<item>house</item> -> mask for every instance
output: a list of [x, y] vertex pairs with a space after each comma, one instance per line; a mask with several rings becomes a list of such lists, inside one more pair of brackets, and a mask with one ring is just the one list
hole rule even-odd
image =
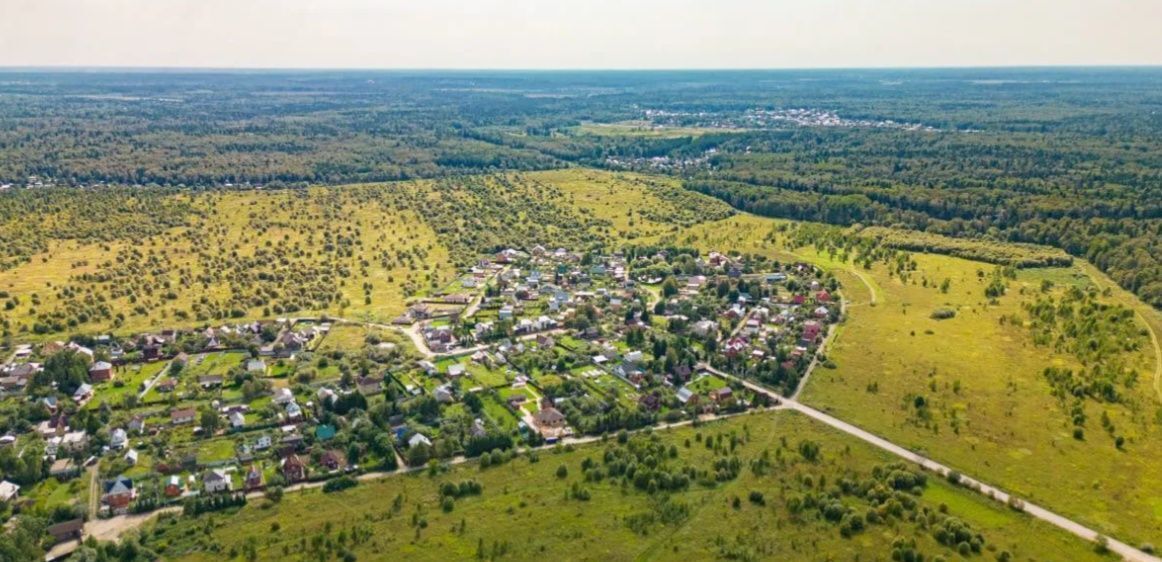
[[537, 426], [543, 430], [550, 429], [556, 429], [561, 427], [565, 424], [566, 418], [559, 410], [552, 406], [547, 406], [540, 409], [533, 417]]
[[129, 449], [125, 455], [124, 458], [130, 466], [136, 466], [139, 458], [138, 452], [134, 449]]
[[475, 418], [472, 425], [470, 429], [470, 433], [472, 437], [484, 437], [487, 433], [485, 425], [481, 418]]
[[322, 387], [317, 391], [316, 395], [319, 403], [323, 405], [328, 405], [334, 401], [337, 397], [333, 389]]
[[826, 318], [830, 313], [829, 309], [824, 306], [818, 306], [814, 311], [814, 315], [818, 318]]
[[203, 486], [206, 493], [229, 492], [232, 488], [232, 483], [230, 475], [224, 469], [214, 469], [206, 473], [203, 479]]
[[287, 331], [278, 337], [275, 343], [274, 349], [274, 353], [276, 357], [290, 358], [304, 349], [307, 343], [309, 343], [311, 336], [303, 333]]
[[48, 439], [54, 436], [63, 435], [69, 429], [67, 416], [64, 413], [55, 414], [49, 419], [42, 422], [37, 426], [37, 432], [43, 437]]
[[449, 377], [459, 377], [465, 375], [466, 368], [464, 364], [458, 363], [457, 364], [449, 365], [447, 369], [447, 373]]
[[54, 396], [47, 396], [43, 398], [42, 397], [41, 402], [50, 412], [55, 413], [59, 405], [57, 398]]
[[127, 425], [128, 431], [135, 434], [139, 434], [144, 433], [146, 425], [145, 424], [145, 416], [138, 414], [131, 418]]
[[258, 374], [265, 374], [267, 369], [265, 362], [261, 359], [257, 358], [252, 358], [246, 362], [246, 368], [247, 372]]
[[434, 375], [438, 372], [435, 364], [429, 361], [423, 360], [418, 362], [419, 367], [425, 371], [429, 375]]
[[177, 385], [177, 380], [172, 378], [166, 378], [155, 385], [155, 389], [160, 393], [168, 393], [172, 392], [176, 389]]
[[282, 460], [281, 465], [281, 470], [284, 477], [288, 482], [292, 483], [301, 481], [307, 479], [307, 466], [299, 456], [295, 454], [291, 454]]
[[415, 433], [408, 441], [409, 448], [414, 447], [421, 444], [429, 447], [432, 445], [431, 441], [427, 437], [420, 433]]
[[75, 476], [79, 473], [79, 468], [71, 458], [63, 458], [54, 461], [50, 468], [49, 473], [51, 477], [55, 478], [59, 481], [67, 480]]
[[254, 447], [255, 449], [260, 451], [269, 449], [273, 446], [273, 442], [272, 438], [268, 435], [261, 435], [256, 441]]
[[74, 342], [71, 342], [65, 346], [65, 349], [71, 350], [78, 354], [86, 357], [90, 361], [92, 361], [94, 357], [94, 353], [92, 349], [82, 346]]
[[114, 449], [122, 449], [128, 444], [128, 434], [124, 429], [116, 428], [110, 434], [109, 446]]
[[822, 325], [815, 321], [808, 321], [803, 324], [802, 338], [812, 342], [817, 341], [822, 331]]
[[72, 397], [74, 401], [80, 403], [85, 401], [92, 397], [93, 392], [93, 388], [89, 383], [84, 383], [77, 388]]
[[382, 385], [383, 377], [367, 376], [365, 377], [361, 377], [356, 380], [357, 390], [360, 394], [367, 395], [372, 395], [379, 394], [383, 389]]
[[288, 388], [281, 388], [276, 390], [272, 399], [275, 404], [284, 405], [293, 403], [295, 399], [292, 391]]
[[441, 385], [435, 389], [434, 396], [439, 403], [450, 403], [454, 401], [454, 398], [450, 389], [447, 385]]
[[286, 406], [286, 410], [287, 418], [293, 421], [297, 421], [302, 419], [302, 409], [296, 402], [292, 402]]
[[347, 465], [347, 460], [345, 454], [338, 450], [334, 449], [328, 449], [322, 456], [320, 461], [327, 469], [332, 471], [344, 469]]
[[81, 517], [71, 520], [55, 524], [46, 529], [47, 533], [52, 537], [54, 545], [74, 540], [80, 541], [83, 537], [84, 521]]
[[245, 488], [247, 491], [259, 489], [264, 486], [263, 476], [261, 471], [254, 465], [251, 466], [246, 475], [245, 480]]
[[125, 476], [120, 476], [112, 480], [106, 482], [104, 486], [101, 502], [110, 508], [113, 512], [125, 512], [136, 496], [136, 491], [133, 481], [129, 478]]
[[229, 416], [229, 423], [233, 429], [242, 429], [245, 425], [245, 417], [242, 413], [238, 411], [233, 411]]
[[729, 387], [723, 387], [713, 391], [710, 395], [711, 399], [716, 402], [721, 402], [733, 396], [733, 390]]
[[180, 496], [184, 492], [182, 481], [179, 475], [171, 475], [166, 481], [164, 492], [166, 496], [171, 498]]
[[19, 497], [20, 486], [6, 480], [0, 482], [0, 502], [6, 503], [11, 502]]
[[207, 375], [199, 377], [198, 381], [200, 386], [204, 389], [208, 389], [220, 387], [223, 385], [223, 376], [219, 375]]
[[112, 365], [108, 362], [104, 361], [97, 361], [89, 367], [89, 373], [90, 381], [95, 383], [104, 382], [108, 382], [114, 378]]
[[171, 412], [171, 423], [174, 425], [179, 425], [191, 423], [195, 420], [196, 414], [196, 410], [192, 407], [190, 408], [176, 409]]
[[680, 403], [684, 404], [688, 403], [690, 399], [694, 394], [690, 389], [685, 387], [682, 387], [677, 391], [676, 396]]
[[87, 433], [83, 430], [79, 430], [66, 433], [60, 439], [60, 448], [67, 452], [77, 452], [87, 448], [89, 441]]

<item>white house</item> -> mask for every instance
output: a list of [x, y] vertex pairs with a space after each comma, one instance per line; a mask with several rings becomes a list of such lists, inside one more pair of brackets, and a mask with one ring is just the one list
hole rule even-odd
[[238, 411], [233, 411], [229, 416], [229, 420], [232, 428], [237, 429], [241, 428], [245, 426], [245, 417], [242, 413]]
[[208, 493], [215, 493], [219, 492], [230, 491], [232, 487], [232, 482], [229, 474], [224, 469], [214, 469], [205, 474], [203, 480], [204, 490]]
[[292, 391], [287, 388], [280, 388], [274, 393], [273, 402], [276, 404], [285, 405], [294, 402], [294, 396]]
[[109, 446], [114, 449], [122, 449], [127, 445], [128, 435], [124, 429], [116, 428], [111, 432]]
[[427, 446], [431, 446], [431, 441], [427, 437], [420, 433], [415, 433], [408, 441], [409, 447], [413, 447], [422, 444]]
[[0, 502], [9, 502], [19, 497], [20, 486], [6, 480], [4, 481], [0, 481]]

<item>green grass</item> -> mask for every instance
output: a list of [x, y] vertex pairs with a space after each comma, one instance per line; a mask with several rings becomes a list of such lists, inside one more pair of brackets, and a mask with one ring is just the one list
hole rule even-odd
[[[411, 560], [473, 559], [482, 541], [486, 549], [503, 541], [508, 547], [504, 560], [702, 560], [723, 558], [727, 552], [748, 553], [747, 558], [808, 559], [817, 560], [890, 559], [891, 541], [897, 536], [914, 537], [925, 555], [959, 559], [955, 552], [937, 544], [930, 534], [904, 522], [873, 526], [849, 539], [841, 537], [836, 526], [814, 517], [795, 517], [787, 510], [782, 490], [802, 489], [804, 477], [834, 481], [843, 475], [869, 474], [873, 467], [892, 461], [885, 453], [844, 437], [791, 411], [748, 416], [699, 428], [685, 428], [663, 433], [661, 439], [678, 447], [680, 461], [705, 467], [716, 455], [696, 441], [696, 434], [736, 434], [745, 440], [737, 452], [746, 460], [781, 448], [790, 462], [761, 476], [745, 468], [737, 479], [708, 488], [697, 485], [670, 498], [688, 507], [688, 516], [672, 524], [649, 523], [643, 536], [626, 522], [636, 516], [653, 513], [651, 496], [613, 480], [584, 484], [580, 468], [581, 459], [601, 456], [601, 444], [578, 447], [575, 451], [542, 452], [538, 464], [522, 458], [483, 471], [471, 464], [434, 478], [421, 474], [367, 482], [345, 492], [327, 495], [315, 490], [287, 494], [279, 505], [266, 509], [256, 501], [234, 514], [173, 522], [164, 519], [150, 537], [169, 546], [163, 557], [192, 561], [221, 559], [207, 547], [219, 544], [223, 552], [240, 548], [250, 536], [257, 537], [257, 559], [307, 559], [298, 544], [318, 536], [361, 528], [369, 538], [351, 549], [359, 559], [400, 558]], [[936, 511], [941, 504], [985, 536], [987, 545], [1016, 554], [1014, 559], [1099, 560], [1088, 545], [1076, 538], [940, 481], [931, 481], [920, 504]], [[436, 490], [439, 483], [474, 479], [483, 485], [482, 496], [457, 499], [451, 513], [440, 510]], [[795, 460], [793, 449], [801, 438], [821, 443], [824, 459], [818, 465]], [[592, 494], [589, 501], [570, 500], [566, 491], [577, 482]], [[763, 491], [767, 505], [754, 505], [745, 499], [751, 491]], [[558, 479], [554, 473], [562, 464], [569, 468], [568, 478]], [[210, 536], [185, 530], [213, 528]], [[737, 509], [730, 504], [735, 495], [743, 498]], [[423, 529], [412, 524], [419, 519], [426, 520]], [[987, 551], [979, 560], [993, 559]]]
[[507, 431], [511, 431], [516, 429], [518, 420], [516, 416], [507, 409], [507, 407], [491, 396], [482, 394], [483, 410], [486, 416], [503, 429]]
[[32, 500], [37, 509], [50, 511], [57, 506], [74, 504], [82, 501], [86, 491], [88, 482], [87, 477], [83, 475], [62, 483], [51, 477], [39, 483], [34, 487], [20, 491], [25, 499]]
[[[231, 351], [232, 352], [217, 352], [193, 356], [181, 373], [182, 378], [212, 375], [225, 375], [233, 368], [242, 366], [248, 357], [248, 353]], [[202, 358], [199, 363], [198, 357]]]
[[125, 396], [138, 394], [140, 385], [158, 373], [168, 363], [160, 361], [151, 363], [130, 365], [116, 368], [114, 381], [97, 385], [93, 398], [85, 405], [85, 409], [95, 409], [106, 403], [112, 405], [118, 404]]
[[491, 369], [483, 365], [473, 362], [465, 360], [465, 364], [467, 368], [467, 372], [483, 386], [492, 388], [505, 386], [509, 384], [509, 377], [506, 377], [505, 372], [503, 368]]
[[[1060, 291], [1070, 284], [1092, 284], [1111, 291], [1108, 300], [1136, 310], [1135, 321], [1162, 334], [1162, 315], [1119, 288], [1094, 268], [1079, 260], [1072, 268], [1022, 270], [996, 305], [989, 304], [983, 293], [988, 273], [998, 266], [943, 255], [913, 254], [919, 267], [906, 284], [879, 262], [867, 271], [809, 247], [789, 249], [786, 234], [777, 229], [793, 223], [741, 214], [718, 222], [699, 225], [659, 240], [711, 250], [727, 248], [781, 259], [807, 261], [835, 273], [842, 285], [842, 294], [851, 304], [828, 355], [838, 368], [816, 370], [799, 399], [847, 421], [1023, 497], [1030, 498], [1058, 512], [1132, 544], [1162, 542], [1162, 505], [1143, 491], [1162, 486], [1162, 434], [1159, 380], [1150, 343], [1124, 357], [1138, 368], [1140, 382], [1130, 394], [1128, 406], [1109, 406], [1087, 400], [1086, 413], [1089, 420], [1086, 441], [1073, 440], [1070, 420], [1041, 374], [1047, 366], [1077, 367], [1076, 359], [1033, 344], [1028, 329], [1000, 322], [1001, 317], [1022, 312], [1021, 303], [1035, 298], [1043, 279], [1051, 279]], [[1120, 433], [1127, 435], [1128, 445], [1120, 452], [1097, 421], [1106, 410]], [[939, 322], [929, 317], [934, 308], [956, 308], [956, 318]], [[916, 395], [925, 396], [929, 418], [920, 418], [911, 403]], [[935, 288], [947, 277], [952, 283], [947, 295]], [[1087, 274], [1089, 282], [1077, 278], [1076, 271]]]

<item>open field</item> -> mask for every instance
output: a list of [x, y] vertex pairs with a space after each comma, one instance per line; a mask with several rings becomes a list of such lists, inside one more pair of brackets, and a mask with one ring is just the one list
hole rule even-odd
[[[867, 270], [810, 247], [788, 248], [789, 235], [771, 229], [792, 223], [741, 215], [714, 225], [695, 226], [678, 239], [703, 248], [727, 247], [810, 261], [837, 273], [852, 304], [827, 356], [837, 368], [819, 368], [805, 386], [801, 400], [854, 424], [1075, 518], [1133, 544], [1162, 542], [1162, 501], [1141, 491], [1162, 485], [1162, 467], [1153, 460], [1162, 455], [1162, 421], [1155, 384], [1158, 360], [1146, 322], [1157, 332], [1157, 312], [1118, 288], [1095, 269], [1080, 261], [1072, 267], [1020, 270], [1005, 295], [990, 303], [983, 290], [996, 266], [942, 255], [911, 254], [917, 266], [905, 282], [880, 261]], [[1084, 400], [1085, 440], [1074, 439], [1069, 410], [1053, 393], [1042, 372], [1047, 367], [1080, 368], [1078, 357], [1035, 344], [1026, 327], [1002, 322], [1002, 317], [1023, 316], [1023, 304], [1034, 301], [1045, 278], [1053, 282], [1055, 296], [1072, 286], [1112, 288], [1104, 301], [1130, 307], [1142, 334], [1119, 358], [1138, 373], [1138, 383], [1127, 389], [1124, 402], [1113, 404]], [[930, 316], [938, 308], [954, 308], [957, 316], [944, 321]], [[1107, 433], [1097, 421], [1105, 413], [1115, 430]], [[1122, 450], [1115, 447], [1116, 434], [1127, 440]], [[947, 294], [937, 287], [946, 278], [951, 281]], [[916, 409], [916, 398], [921, 396], [926, 406]]]
[[[788, 411], [742, 417], [697, 428], [684, 428], [660, 433], [663, 445], [677, 447], [677, 462], [704, 467], [722, 455], [702, 445], [711, 436], [737, 437], [736, 453], [746, 464], [767, 452], [775, 466], [766, 472], [744, 468], [737, 478], [709, 486], [696, 484], [663, 500], [613, 479], [586, 483], [580, 465], [586, 457], [600, 461], [602, 444], [583, 445], [572, 451], [542, 452], [536, 464], [522, 456], [500, 466], [479, 471], [473, 463], [433, 478], [421, 473], [361, 483], [358, 488], [332, 495], [316, 490], [288, 493], [277, 507], [264, 510], [259, 499], [233, 516], [205, 516], [197, 520], [161, 521], [149, 540], [167, 544], [166, 556], [182, 560], [211, 560], [252, 547], [257, 559], [309, 559], [316, 537], [348, 536], [343, 545], [360, 559], [387, 555], [417, 560], [463, 559], [503, 551], [503, 559], [683, 560], [727, 557], [832, 560], [864, 556], [889, 558], [894, 539], [916, 540], [916, 549], [928, 556], [957, 557], [954, 549], [937, 544], [932, 533], [902, 519], [874, 525], [845, 539], [836, 524], [806, 511], [796, 514], [787, 506], [822, 481], [866, 478], [875, 466], [888, 466], [889, 457]], [[1014, 560], [1076, 560], [1099, 559], [1084, 542], [939, 480], [930, 479], [917, 508], [939, 512], [942, 506], [985, 538], [984, 557], [1009, 551]], [[451, 511], [441, 510], [437, 488], [443, 482], [457, 483], [470, 478], [483, 485], [482, 495], [457, 499]], [[805, 462], [794, 449], [805, 440], [821, 445], [821, 461]], [[666, 503], [684, 512], [661, 521], [657, 512]], [[570, 499], [574, 485], [588, 490], [589, 500]], [[846, 496], [844, 502], [859, 510], [862, 499]], [[213, 528], [211, 535], [186, 533], [192, 528]], [[752, 491], [763, 494], [762, 505], [747, 499]], [[554, 472], [566, 465], [568, 477], [558, 478]]]
[[694, 137], [709, 134], [718, 134], [744, 131], [747, 129], [735, 128], [664, 126], [659, 126], [646, 121], [637, 121], [629, 120], [613, 123], [606, 123], [586, 122], [575, 128], [575, 132], [583, 135], [658, 138]]
[[658, 235], [732, 213], [725, 204], [686, 191], [673, 179], [573, 169], [533, 173], [278, 191], [224, 191], [167, 195], [174, 203], [167, 220], [185, 222], [149, 236], [85, 243], [70, 239], [48, 239], [47, 250], [26, 256], [28, 261], [0, 272], [0, 289], [11, 306], [0, 313], [9, 334], [24, 339], [52, 337], [61, 333], [112, 331], [120, 334], [261, 318], [322, 314], [384, 322], [403, 312], [406, 299], [446, 286], [455, 276], [454, 266], [472, 263], [479, 254], [510, 246], [522, 247], [613, 243], [640, 236]]

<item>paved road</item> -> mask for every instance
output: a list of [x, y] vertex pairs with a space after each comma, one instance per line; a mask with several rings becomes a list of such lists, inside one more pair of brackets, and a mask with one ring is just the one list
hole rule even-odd
[[[869, 443], [945, 477], [952, 472], [951, 468], [902, 447], [860, 428], [797, 401], [786, 398], [753, 382], [742, 379], [703, 364], [699, 367], [720, 376], [740, 382], [748, 388], [782, 402], [783, 407], [797, 411], [829, 426]], [[1096, 540], [1103, 535], [1083, 525], [1040, 506], [1026, 501], [1023, 510], [1030, 515], [1090, 541]], [[1129, 545], [1107, 537], [1109, 549], [1126, 560], [1141, 562], [1160, 562], [1159, 558], [1147, 554]], [[961, 475], [961, 481], [965, 486], [1000, 502], [1007, 503], [1010, 498], [1009, 494], [973, 478]]]

